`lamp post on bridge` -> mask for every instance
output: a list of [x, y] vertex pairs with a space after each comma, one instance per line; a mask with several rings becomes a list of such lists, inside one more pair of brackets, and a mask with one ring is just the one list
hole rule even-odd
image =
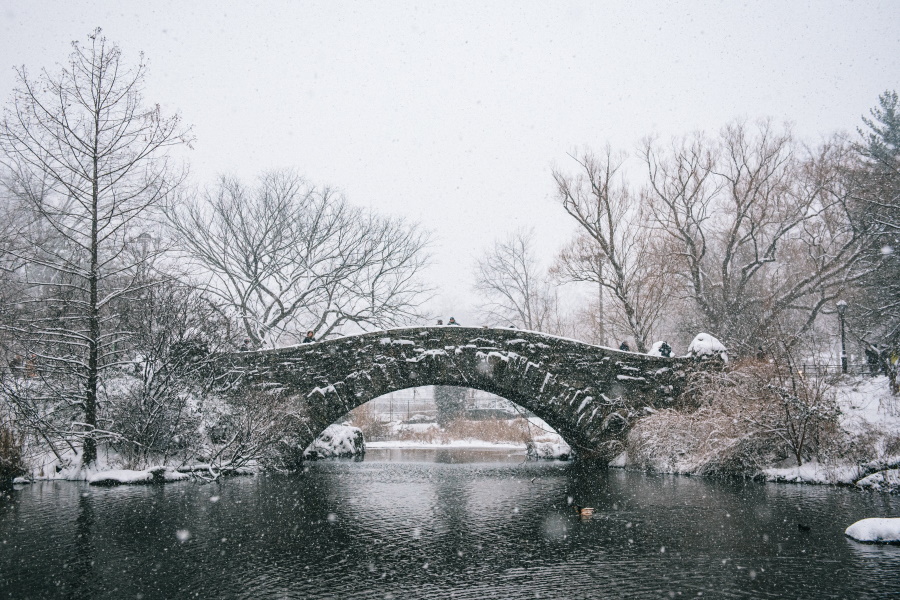
[[846, 347], [845, 342], [845, 322], [844, 317], [847, 304], [844, 300], [841, 300], [836, 303], [840, 323], [841, 345], [841, 365], [842, 373], [846, 375], [848, 366], [847, 363]]

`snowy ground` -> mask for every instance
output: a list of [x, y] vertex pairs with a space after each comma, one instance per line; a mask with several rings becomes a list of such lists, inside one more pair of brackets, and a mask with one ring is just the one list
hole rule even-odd
[[433, 443], [405, 440], [398, 440], [371, 442], [366, 442], [366, 448], [377, 449], [428, 449], [443, 448], [488, 449], [524, 449], [526, 444], [510, 443], [500, 443], [469, 439], [463, 440], [452, 440], [447, 443], [443, 443], [437, 442]]
[[[548, 424], [538, 417], [529, 417], [533, 439], [525, 443], [481, 440], [476, 438], [448, 439], [444, 436], [434, 436], [434, 441], [418, 441], [398, 439], [365, 443], [367, 448], [392, 449], [424, 449], [447, 448], [490, 449], [525, 449], [531, 458], [540, 459], [567, 459], [572, 457], [572, 450], [565, 442]], [[426, 433], [430, 430], [437, 431], [437, 425], [424, 423], [408, 424], [392, 423], [392, 436], [400, 437], [402, 430]]]
[[[864, 464], [852, 464], [845, 462], [833, 462], [829, 463], [809, 462], [799, 467], [770, 468], [763, 471], [769, 481], [856, 485], [867, 489], [895, 491], [900, 490], [900, 453], [891, 442], [900, 439], [900, 397], [890, 395], [886, 376], [857, 376], [847, 378], [837, 389], [837, 398], [841, 411], [840, 424], [843, 431], [852, 438], [867, 441], [877, 455]], [[878, 471], [867, 475], [873, 468]]]

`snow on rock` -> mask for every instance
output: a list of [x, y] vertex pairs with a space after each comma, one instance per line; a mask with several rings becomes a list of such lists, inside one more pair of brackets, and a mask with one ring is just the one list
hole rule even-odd
[[663, 341], [654, 342], [650, 349], [647, 353], [648, 356], [654, 356], [661, 357], [663, 356], [660, 350], [661, 346], [667, 342]]
[[533, 460], [568, 460], [574, 456], [572, 449], [545, 421], [536, 416], [528, 417], [529, 424], [532, 435], [532, 439], [526, 443], [526, 451], [529, 458]]
[[529, 441], [526, 445], [527, 454], [529, 458], [534, 459], [563, 460], [568, 460], [571, 456], [571, 449], [569, 445], [564, 442], [555, 443], [553, 442]]
[[688, 354], [695, 357], [704, 356], [713, 356], [718, 355], [724, 362], [728, 363], [727, 350], [723, 344], [717, 339], [711, 335], [706, 333], [699, 333], [693, 340], [688, 348]]
[[329, 425], [304, 452], [303, 456], [307, 459], [314, 459], [338, 457], [351, 457], [365, 454], [365, 443], [363, 434], [361, 429], [345, 423], [340, 425], [336, 424]]
[[890, 469], [869, 475], [856, 482], [856, 486], [864, 489], [868, 489], [876, 491], [882, 491], [895, 492], [900, 491], [900, 469]]
[[900, 518], [868, 518], [856, 522], [850, 526], [845, 530], [845, 535], [862, 542], [889, 543], [900, 543]]

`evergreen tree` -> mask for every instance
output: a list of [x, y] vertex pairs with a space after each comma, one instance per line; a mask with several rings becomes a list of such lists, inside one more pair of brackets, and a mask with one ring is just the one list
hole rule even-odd
[[859, 128], [861, 141], [855, 146], [860, 158], [859, 165], [852, 174], [858, 195], [859, 207], [857, 218], [859, 224], [867, 229], [871, 238], [869, 261], [879, 266], [864, 282], [860, 290], [855, 320], [865, 339], [897, 345], [900, 341], [900, 100], [896, 91], [887, 91], [879, 96], [879, 105], [870, 110], [870, 117], [862, 117], [865, 128]]
[[861, 154], [877, 166], [883, 168], [888, 172], [897, 173], [900, 152], [900, 109], [897, 91], [887, 91], [879, 96], [879, 106], [870, 110], [871, 118], [863, 117], [862, 119], [867, 129], [857, 129], [864, 141], [860, 146]]

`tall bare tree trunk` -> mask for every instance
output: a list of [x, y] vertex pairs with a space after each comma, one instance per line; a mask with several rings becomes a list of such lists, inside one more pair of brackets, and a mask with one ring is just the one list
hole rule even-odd
[[15, 250], [25, 284], [22, 315], [13, 328], [19, 345], [40, 361], [40, 386], [31, 386], [13, 400], [58, 420], [70, 414], [70, 423], [41, 421], [41, 435], [61, 436], [68, 445], [81, 442], [83, 464], [95, 462], [102, 415], [99, 392], [104, 370], [117, 363], [126, 332], [117, 328], [116, 307], [138, 287], [140, 264], [148, 258], [129, 251], [148, 216], [184, 177], [169, 168], [166, 147], [191, 141], [178, 116], [163, 118], [157, 105], [144, 109], [142, 94], [145, 71], [143, 61], [131, 69], [121, 61], [121, 50], [101, 36], [99, 28], [90, 36], [88, 45], [74, 44], [67, 66], [54, 75], [45, 70], [34, 80], [22, 68], [18, 70], [18, 87], [0, 125], [0, 159], [11, 174], [10, 188], [31, 210], [32, 224]]

